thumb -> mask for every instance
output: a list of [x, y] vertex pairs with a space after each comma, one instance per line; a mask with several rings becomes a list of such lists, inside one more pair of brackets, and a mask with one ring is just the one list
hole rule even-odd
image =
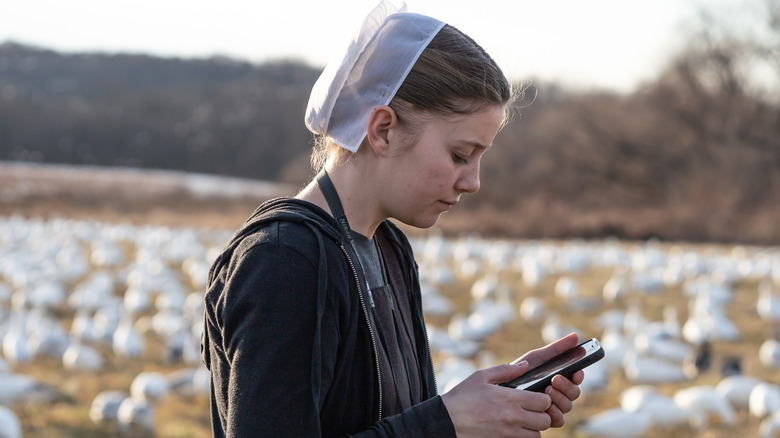
[[520, 376], [528, 370], [529, 366], [527, 361], [522, 361], [515, 364], [503, 364], [488, 368], [483, 370], [484, 374], [487, 378], [489, 383], [494, 384], [499, 384], [510, 380]]

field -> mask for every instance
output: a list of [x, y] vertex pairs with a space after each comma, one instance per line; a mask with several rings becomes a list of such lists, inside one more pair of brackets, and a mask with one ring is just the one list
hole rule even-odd
[[[16, 400], [8, 404], [19, 418], [24, 437], [90, 437], [119, 435], [116, 423], [98, 424], [90, 419], [90, 406], [100, 391], [111, 390], [129, 392], [134, 379], [142, 372], [156, 372], [168, 378], [199, 367], [192, 348], [172, 355], [172, 333], [200, 333], [195, 299], [202, 293], [207, 265], [231, 233], [264, 197], [290, 193], [290, 188], [212, 179], [188, 180], [174, 174], [94, 172], [73, 172], [59, 168], [20, 167], [0, 168], [0, 337], [4, 335], [0, 373], [31, 376], [42, 385], [31, 399]], [[780, 382], [780, 370], [760, 363], [757, 351], [778, 323], [761, 317], [757, 306], [761, 284], [776, 287], [780, 279], [780, 248], [675, 242], [598, 240], [540, 241], [482, 238], [476, 235], [442, 236], [434, 230], [427, 233], [410, 232], [424, 283], [432, 348], [441, 389], [463, 377], [462, 370], [505, 362], [545, 343], [556, 318], [585, 337], [600, 337], [614, 357], [621, 352], [612, 341], [616, 332], [631, 345], [673, 309], [677, 317], [666, 326], [671, 331], [650, 340], [672, 340], [696, 353], [691, 327], [704, 314], [723, 317], [719, 325], [710, 328], [711, 366], [680, 379], [649, 382], [660, 394], [671, 396], [688, 387], [718, 385], [723, 379], [723, 365], [738, 360], [742, 373], [776, 385]], [[66, 368], [57, 348], [41, 349], [28, 360], [14, 361], [7, 340], [16, 315], [26, 315], [26, 336], [33, 339], [54, 323], [72, 339], [78, 310], [91, 306], [75, 299], [97, 278], [109, 279], [105, 301], [124, 306], [134, 302], [133, 327], [141, 335], [143, 351], [135, 355], [117, 353], [111, 342], [81, 340], [99, 351], [103, 363], [95, 368]], [[595, 414], [620, 406], [623, 390], [645, 383], [619, 365], [589, 369], [581, 396], [563, 428], [545, 432], [548, 437], [584, 436], [584, 423]], [[152, 431], [140, 429], [126, 435], [173, 437], [210, 437], [207, 397], [194, 385], [188, 393], [170, 388], [153, 406]], [[714, 437], [757, 436], [762, 419], [739, 407], [731, 421], [714, 412], [703, 412], [706, 424], [697, 426], [686, 421], [672, 426], [651, 426], [640, 437]], [[539, 298], [539, 315], [536, 319], [520, 312], [529, 297]], [[624, 284], [616, 295], [605, 295], [605, 285], [623, 274]], [[132, 288], [146, 290], [147, 307], [127, 298]], [[231, 197], [219, 196], [208, 188], [229, 183]], [[715, 330], [733, 322], [736, 335]], [[668, 361], [682, 369], [688, 357]], [[47, 310], [28, 313], [34, 306]]]

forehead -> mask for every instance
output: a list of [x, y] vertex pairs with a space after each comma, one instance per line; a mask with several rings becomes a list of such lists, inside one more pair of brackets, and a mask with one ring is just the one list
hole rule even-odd
[[504, 119], [504, 109], [500, 106], [491, 106], [478, 111], [466, 114], [454, 114], [439, 116], [431, 116], [424, 125], [424, 129], [442, 136], [451, 141], [473, 144], [485, 148], [489, 147], [502, 124]]

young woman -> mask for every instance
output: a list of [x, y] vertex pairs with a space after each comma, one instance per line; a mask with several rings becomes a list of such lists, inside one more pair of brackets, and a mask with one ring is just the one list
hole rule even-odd
[[211, 269], [207, 294], [202, 353], [212, 377], [212, 420], [214, 436], [460, 436], [539, 436], [541, 430], [561, 426], [579, 393], [582, 371], [569, 380], [558, 375], [545, 393], [527, 392], [498, 386], [578, 342], [574, 334], [525, 355], [515, 363], [479, 370], [446, 394], [438, 396], [421, 307], [419, 275], [409, 242], [389, 218], [420, 228], [432, 227], [442, 213], [454, 208], [463, 194], [479, 190], [479, 163], [505, 120], [512, 97], [510, 86], [495, 62], [471, 38], [431, 17], [399, 11], [384, 1], [371, 12], [345, 52], [328, 65], [312, 91], [305, 124], [321, 138], [312, 159], [320, 175], [295, 197], [275, 199], [262, 204], [233, 238]]

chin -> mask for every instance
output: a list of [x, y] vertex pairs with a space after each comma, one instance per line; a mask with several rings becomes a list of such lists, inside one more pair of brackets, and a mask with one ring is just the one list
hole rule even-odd
[[413, 218], [412, 220], [406, 221], [403, 220], [401, 221], [407, 225], [422, 229], [427, 229], [432, 227], [438, 222], [439, 216], [439, 215], [434, 217], [422, 218]]

